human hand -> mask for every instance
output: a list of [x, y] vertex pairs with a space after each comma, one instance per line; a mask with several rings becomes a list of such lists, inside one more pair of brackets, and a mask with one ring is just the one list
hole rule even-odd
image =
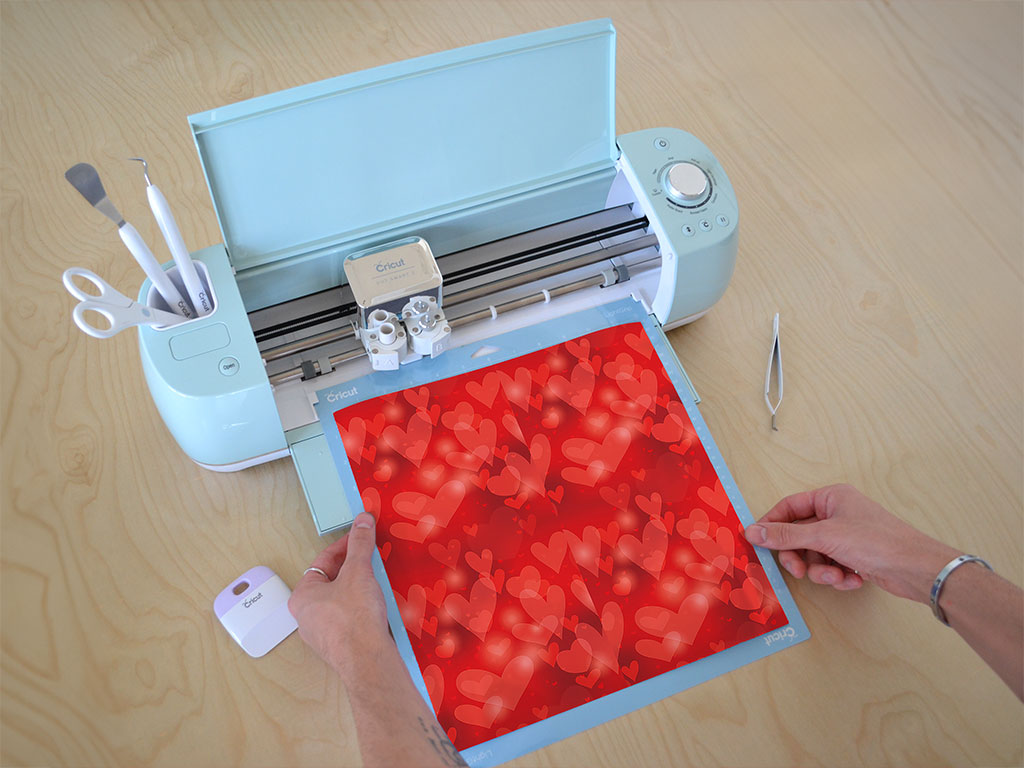
[[783, 498], [755, 524], [746, 528], [745, 537], [753, 544], [779, 551], [779, 563], [796, 578], [807, 576], [815, 583], [830, 585], [839, 590], [858, 589], [867, 579], [894, 595], [927, 603], [932, 581], [945, 564], [961, 553], [915, 529], [849, 485], [834, 485]]
[[349, 533], [327, 547], [316, 556], [311, 565], [325, 572], [327, 577], [315, 571], [305, 572], [289, 599], [288, 608], [297, 621], [300, 637], [343, 676], [347, 677], [351, 664], [386, 647], [389, 638], [384, 597], [372, 571], [372, 556], [375, 545], [375, 520], [371, 514], [365, 512], [356, 517]]

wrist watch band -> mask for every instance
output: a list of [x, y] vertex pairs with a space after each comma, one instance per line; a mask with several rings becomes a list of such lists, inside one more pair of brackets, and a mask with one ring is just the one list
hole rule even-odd
[[946, 580], [953, 571], [962, 565], [969, 562], [978, 562], [989, 570], [993, 570], [990, 564], [978, 556], [970, 555], [962, 555], [953, 559], [940, 571], [932, 585], [930, 596], [930, 605], [936, 618], [945, 625], [949, 626], [944, 612], [938, 603], [943, 588]]

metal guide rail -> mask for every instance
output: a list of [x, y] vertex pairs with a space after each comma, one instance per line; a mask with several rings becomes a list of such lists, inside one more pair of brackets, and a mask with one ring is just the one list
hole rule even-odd
[[[452, 328], [578, 290], [629, 280], [630, 274], [658, 267], [657, 237], [647, 233], [648, 219], [634, 216], [629, 206], [622, 205], [436, 258], [443, 277], [444, 307]], [[349, 285], [342, 285], [282, 304], [250, 312], [249, 318], [272, 385], [330, 372], [334, 366], [366, 354], [353, 329], [357, 308]], [[522, 288], [533, 283], [535, 289], [524, 295]]]

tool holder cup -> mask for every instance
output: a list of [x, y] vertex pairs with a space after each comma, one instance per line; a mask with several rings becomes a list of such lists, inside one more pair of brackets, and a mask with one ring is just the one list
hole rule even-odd
[[[204, 290], [212, 308], [207, 314], [189, 319], [182, 323], [171, 325], [157, 325], [151, 326], [154, 330], [161, 331], [171, 328], [180, 329], [190, 324], [210, 318], [216, 313], [218, 304], [206, 264], [198, 260], [192, 261], [195, 266]], [[150, 307], [167, 311], [174, 311], [155, 287], [151, 283], [146, 296], [146, 302]], [[172, 283], [182, 296], [189, 300], [189, 295], [176, 264], [165, 269], [165, 273]]]

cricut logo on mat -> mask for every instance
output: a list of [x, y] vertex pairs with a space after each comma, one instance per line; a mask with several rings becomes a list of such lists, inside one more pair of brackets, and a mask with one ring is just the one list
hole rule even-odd
[[475, 765], [481, 761], [491, 758], [494, 752], [491, 749], [479, 751], [466, 758], [467, 763], [472, 766]]
[[357, 393], [357, 389], [354, 385], [352, 388], [338, 392], [338, 391], [329, 392], [326, 398], [328, 403], [334, 403], [353, 396]]
[[765, 644], [769, 646], [776, 642], [785, 639], [791, 640], [795, 638], [796, 633], [794, 627], [786, 627], [764, 636]]

